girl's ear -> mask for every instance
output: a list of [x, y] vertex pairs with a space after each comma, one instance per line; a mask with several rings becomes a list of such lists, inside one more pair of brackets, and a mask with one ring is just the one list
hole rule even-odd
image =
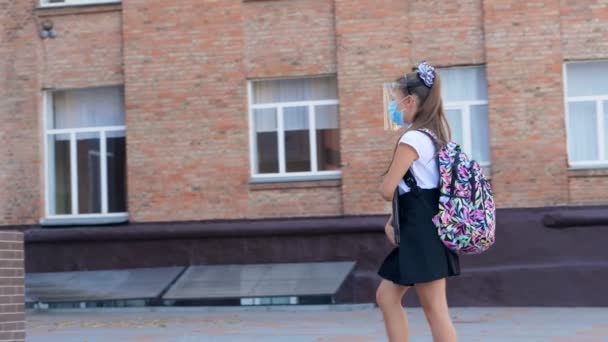
[[413, 95], [408, 95], [408, 98], [406, 100], [408, 106], [410, 106], [410, 107], [415, 105], [415, 100]]
[[408, 100], [410, 104], [414, 104], [415, 103], [415, 99], [413, 94], [411, 94], [408, 96]]
[[419, 100], [417, 96], [418, 95], [412, 95], [411, 97], [412, 105], [414, 106], [418, 106], [419, 104]]

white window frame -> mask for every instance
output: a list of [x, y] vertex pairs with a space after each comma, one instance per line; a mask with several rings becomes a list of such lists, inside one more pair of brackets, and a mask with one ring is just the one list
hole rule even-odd
[[[488, 100], [476, 100], [474, 101], [459, 101], [447, 102], [444, 104], [445, 108], [443, 109], [447, 112], [449, 110], [460, 110], [462, 116], [461, 120], [462, 128], [461, 126], [462, 138], [462, 146], [463, 150], [468, 156], [472, 157], [472, 142], [471, 119], [471, 107], [477, 105], [488, 105]], [[491, 168], [491, 161], [484, 161], [476, 160], [483, 168]]]
[[[110, 213], [108, 208], [107, 145], [106, 133], [116, 131], [124, 131], [126, 135], [126, 125], [112, 126], [103, 126], [87, 128], [76, 128], [60, 129], [48, 128], [49, 119], [53, 113], [53, 94], [55, 90], [43, 91], [43, 111], [43, 134], [44, 178], [45, 218], [41, 220], [41, 224], [49, 225], [60, 224], [58, 225], [75, 223], [80, 224], [92, 224], [121, 222], [127, 220], [128, 216], [128, 212], [116, 212]], [[78, 161], [76, 155], [76, 133], [98, 133], [100, 141], [100, 150], [99, 155], [105, 157], [100, 158], [100, 170], [101, 180], [100, 185], [101, 189], [101, 213], [96, 213], [78, 214], [79, 207], [78, 176]], [[51, 214], [51, 203], [55, 204], [51, 199], [54, 194], [51, 194], [51, 184], [54, 180], [50, 178], [54, 173], [54, 166], [49, 157], [49, 137], [59, 134], [66, 134], [70, 135], [70, 175], [71, 209], [72, 214]]]
[[[317, 151], [317, 137], [315, 107], [321, 105], [339, 105], [339, 100], [322, 100], [300, 101], [253, 104], [253, 83], [259, 81], [265, 81], [280, 80], [279, 79], [261, 79], [249, 80], [247, 83], [248, 103], [250, 159], [250, 176], [252, 182], [274, 182], [315, 180], [340, 179], [342, 174], [341, 170], [318, 170]], [[284, 128], [284, 109], [292, 107], [304, 107], [308, 107], [308, 123], [311, 165], [311, 171], [301, 172], [286, 172]], [[277, 132], [278, 146], [279, 172], [275, 173], [256, 173], [257, 165], [257, 142], [253, 115], [255, 109], [270, 109], [268, 108], [276, 109], [277, 117]]]
[[51, 3], [47, 0], [40, 0], [40, 7], [54, 7], [77, 6], [85, 5], [100, 4], [108, 4], [121, 3], [121, 0], [65, 0], [64, 2], [56, 3]]
[[[471, 107], [475, 105], [489, 105], [488, 99], [483, 100], [457, 101], [444, 101], [444, 110], [447, 116], [447, 110], [460, 110], [462, 116], [461, 120], [462, 128], [461, 126], [462, 138], [462, 148], [467, 155], [472, 158], [472, 153], [473, 149], [472, 142], [471, 119]], [[460, 70], [481, 68], [486, 69], [486, 65], [472, 65], [470, 66], [462, 66], [441, 68], [452, 70], [456, 69]], [[486, 174], [489, 175], [492, 162], [490, 153], [490, 161], [484, 161], [476, 160], [482, 168], [486, 169]], [[488, 108], [488, 120], [489, 118], [489, 106]], [[488, 135], [492, 133], [489, 130]], [[487, 82], [486, 87], [487, 89]]]
[[[604, 129], [604, 101], [608, 101], [608, 94], [604, 95], [580, 96], [569, 96], [568, 91], [567, 65], [572, 64], [578, 64], [596, 62], [603, 62], [608, 63], [608, 60], [591, 60], [587, 61], [581, 61], [567, 62], [563, 63], [564, 102], [565, 114], [566, 139], [569, 169], [583, 169], [608, 168], [608, 152], [605, 147], [605, 134], [607, 134]], [[574, 102], [589, 102], [591, 101], [595, 102], [597, 124], [596, 128], [598, 138], [596, 142], [598, 145], [598, 160], [582, 161], [570, 161], [570, 143], [572, 138], [570, 133], [569, 122], [570, 118], [569, 109], [569, 103]]]

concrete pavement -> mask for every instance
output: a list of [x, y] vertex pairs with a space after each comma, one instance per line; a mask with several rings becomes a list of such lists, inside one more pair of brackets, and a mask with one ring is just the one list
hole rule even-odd
[[[27, 341], [36, 342], [137, 342], [192, 342], [196, 341], [225, 342], [261, 341], [268, 342], [375, 342], [386, 341], [382, 319], [379, 310], [371, 305], [337, 305], [333, 306], [264, 307], [248, 308], [207, 308], [197, 307], [175, 308], [78, 309], [68, 310], [30, 311], [27, 316]], [[495, 342], [608, 342], [608, 308], [452, 308], [452, 314], [461, 342], [491, 341]], [[430, 332], [420, 308], [407, 308], [410, 325], [410, 342], [431, 342]]]

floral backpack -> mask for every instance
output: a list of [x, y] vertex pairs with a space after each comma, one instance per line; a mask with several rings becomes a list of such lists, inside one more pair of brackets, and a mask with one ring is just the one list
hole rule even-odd
[[[495, 206], [491, 187], [483, 173], [480, 164], [474, 160], [470, 160], [457, 143], [450, 142], [438, 151], [438, 159], [440, 179], [439, 183], [440, 195], [438, 213], [434, 216], [433, 221], [438, 230], [439, 237], [446, 247], [460, 254], [478, 254], [487, 250], [495, 241]], [[434, 134], [426, 129], [419, 130], [428, 135], [432, 140], [436, 141]]]

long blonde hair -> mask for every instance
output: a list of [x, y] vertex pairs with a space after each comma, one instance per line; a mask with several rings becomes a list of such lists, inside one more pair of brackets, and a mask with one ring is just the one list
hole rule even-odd
[[424, 85], [424, 82], [420, 79], [417, 70], [403, 76], [396, 80], [399, 86], [399, 89], [404, 96], [413, 95], [417, 97], [418, 107], [411, 125], [402, 131], [395, 145], [391, 162], [393, 161], [401, 136], [409, 131], [423, 129], [427, 129], [434, 133], [436, 138], [434, 141], [437, 151], [446, 145], [451, 139], [451, 130], [443, 107], [443, 103], [441, 95], [441, 79], [436, 72], [433, 84], [430, 88]]
[[[445, 146], [451, 139], [451, 130], [445, 113], [443, 107], [443, 102], [441, 96], [441, 80], [438, 74], [435, 74], [434, 82], [431, 88], [426, 87], [419, 78], [418, 72], [411, 72], [397, 80], [399, 88], [404, 96], [411, 95], [415, 95], [418, 100], [418, 107], [412, 123], [403, 133], [424, 128], [429, 130], [436, 135], [436, 143], [441, 147]], [[407, 80], [416, 80], [416, 86], [409, 86], [412, 82]]]

